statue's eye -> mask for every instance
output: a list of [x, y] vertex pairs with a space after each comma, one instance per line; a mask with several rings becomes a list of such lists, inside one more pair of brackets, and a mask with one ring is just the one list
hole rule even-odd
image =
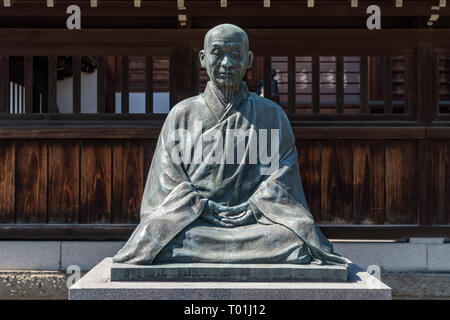
[[235, 57], [239, 57], [240, 56], [240, 52], [238, 50], [234, 50], [232, 53], [233, 56]]

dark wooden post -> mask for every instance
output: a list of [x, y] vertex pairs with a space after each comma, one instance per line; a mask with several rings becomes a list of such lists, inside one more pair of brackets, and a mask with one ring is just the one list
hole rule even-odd
[[368, 57], [366, 56], [361, 56], [360, 59], [360, 111], [363, 115], [364, 114], [368, 113], [368, 80]]
[[271, 60], [271, 56], [265, 56], [264, 59], [264, 79], [263, 83], [264, 93], [264, 97], [272, 100], [272, 71]]
[[392, 57], [390, 56], [385, 56], [383, 60], [384, 60], [384, 113], [387, 114], [392, 114], [393, 110], [392, 97], [393, 99], [392, 90]]
[[344, 60], [343, 56], [337, 56], [336, 59], [336, 112], [340, 114], [345, 112], [344, 111]]
[[292, 115], [296, 113], [296, 57], [294, 56], [289, 56], [288, 59], [288, 115]]
[[[437, 110], [437, 105], [434, 101], [433, 96], [433, 86], [435, 85], [433, 80], [434, 71], [437, 66], [436, 61], [433, 57], [433, 49], [431, 44], [427, 43], [420, 43], [418, 51], [418, 73], [415, 78], [418, 83], [419, 94], [418, 117], [420, 125], [425, 126], [429, 126], [432, 122]], [[420, 225], [429, 225], [434, 223], [437, 211], [434, 208], [432, 200], [434, 192], [432, 174], [432, 141], [428, 139], [418, 140], [418, 219]]]
[[320, 60], [319, 56], [313, 56], [312, 59], [312, 111], [315, 115], [316, 114], [320, 112]]
[[9, 56], [0, 56], [0, 113], [10, 113], [10, 79], [9, 71], [10, 73], [9, 64]]
[[437, 104], [433, 106], [433, 75], [434, 65], [432, 45], [429, 43], [419, 43], [418, 58], [418, 75], [419, 95], [418, 118], [420, 125], [430, 125], [433, 119], [436, 114], [437, 108]]
[[97, 113], [105, 113], [105, 64], [106, 64], [104, 56], [100, 56], [98, 57], [97, 76]]
[[48, 110], [46, 110], [50, 113], [56, 113], [57, 111], [57, 56], [49, 56], [48, 59]]
[[81, 111], [81, 56], [77, 55], [73, 57], [73, 98], [72, 96], [73, 104], [73, 113], [80, 113]]
[[25, 112], [28, 113], [33, 113], [33, 61], [33, 57], [31, 56], [25, 56], [24, 63], [24, 72], [25, 94]]
[[148, 114], [152, 114], [153, 112], [153, 57], [151, 56], [147, 56], [146, 58], [145, 67], [146, 65], [145, 74], [145, 103], [146, 113]]
[[121, 65], [121, 112], [125, 114], [129, 113], [129, 57], [127, 56], [122, 56]]
[[189, 46], [176, 46], [173, 50], [170, 59], [170, 69], [169, 73], [170, 89], [170, 109], [177, 103], [184, 99], [198, 94], [198, 56], [193, 48]]

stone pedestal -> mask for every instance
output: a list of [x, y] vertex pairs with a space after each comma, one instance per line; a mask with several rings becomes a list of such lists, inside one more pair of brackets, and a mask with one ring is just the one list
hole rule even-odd
[[242, 282], [183, 281], [155, 281], [149, 282], [135, 281], [131, 282], [125, 281], [111, 281], [112, 258], [106, 258], [83, 277], [69, 289], [69, 300], [204, 300], [303, 300], [307, 299], [316, 300], [322, 299], [337, 300], [372, 299], [391, 299], [391, 289], [380, 281], [355, 265], [349, 265], [347, 282], [297, 282], [293, 281], [259, 282]]
[[111, 281], [206, 281], [261, 282], [287, 282], [311, 281], [314, 282], [347, 282], [347, 268], [342, 266], [309, 264], [305, 265], [285, 264], [217, 264], [201, 263], [179, 264], [136, 265], [117, 263], [113, 263], [111, 267]]

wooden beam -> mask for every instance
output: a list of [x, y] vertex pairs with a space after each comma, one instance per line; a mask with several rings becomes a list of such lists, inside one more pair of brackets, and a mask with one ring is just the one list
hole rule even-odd
[[[133, 55], [138, 49], [141, 55], [167, 56], [175, 45], [183, 43], [189, 43], [198, 48], [202, 47], [206, 29], [177, 30], [159, 29], [154, 30], [144, 29], [137, 29], [132, 32], [127, 29], [93, 29], [67, 33], [67, 30], [41, 29], [14, 29], [0, 28], [0, 49], [3, 55], [16, 56], [23, 56], [28, 53], [36, 56], [63, 55], [107, 55], [112, 56]], [[286, 51], [291, 55], [307, 56], [314, 55], [321, 55], [325, 52], [331, 52], [335, 55], [351, 56], [368, 55], [402, 55], [409, 54], [414, 50], [415, 44], [422, 42], [428, 42], [439, 48], [450, 48], [450, 43], [448, 39], [448, 31], [444, 29], [429, 30], [425, 29], [378, 30], [374, 32], [367, 30], [337, 29], [330, 30], [312, 29], [307, 32], [301, 32], [297, 29], [247, 29], [252, 50], [259, 55], [276, 55]], [[271, 46], [267, 46], [267, 37], [271, 38]]]
[[[0, 140], [5, 139], [150, 139], [158, 139], [166, 114], [101, 114], [35, 114], [26, 115], [26, 117], [34, 120], [24, 120], [25, 114], [1, 114]], [[363, 115], [337, 114], [305, 115], [299, 114], [292, 117], [291, 124], [295, 137], [300, 139], [325, 140], [342, 139], [346, 140], [361, 139], [412, 140], [435, 139], [450, 140], [450, 127], [429, 128], [418, 126], [410, 127], [412, 121], [386, 121], [386, 119], [404, 119], [406, 115], [392, 115], [388, 117], [380, 114]], [[331, 121], [318, 121], [318, 119], [334, 119]], [[356, 121], [364, 122], [355, 126]]]
[[[100, 5], [100, 0], [90, 0], [77, 3], [81, 8], [83, 17], [113, 18], [128, 17], [144, 18], [151, 17], [164, 17], [171, 18], [176, 17], [179, 12], [177, 2], [168, 0], [158, 1], [147, 1], [138, 11], [128, 0], [106, 1], [101, 3], [103, 10], [99, 11], [95, 8]], [[349, 11], [349, 1], [320, 1], [318, 6], [314, 6], [314, 0], [307, 0], [310, 6], [308, 11], [296, 1], [276, 0], [276, 5], [271, 6], [270, 17], [320, 17], [324, 18], [337, 17], [366, 17], [366, 6], [361, 5]], [[261, 5], [261, 1], [247, 1], [239, 0], [233, 1], [233, 5], [228, 7], [226, 11], [217, 10], [218, 1], [194, 1], [189, 1], [189, 6], [185, 9], [191, 17], [229, 18], [234, 17], [268, 17], [267, 8]], [[58, 17], [66, 15], [65, 6], [57, 6], [51, 11], [40, 1], [17, 1], [7, 10], [0, 10], [0, 17]], [[383, 17], [423, 17], [428, 16], [431, 5], [429, 0], [405, 1], [401, 10], [395, 7], [393, 0], [387, 1], [374, 0], [369, 3], [379, 5]], [[450, 6], [441, 7], [441, 16], [450, 16]], [[3, 0], [4, 4], [12, 0]]]
[[335, 226], [325, 225], [318, 225], [324, 234], [329, 239], [373, 239], [373, 240], [377, 239], [381, 240], [384, 239], [389, 240], [408, 239], [414, 237], [442, 237], [446, 238], [450, 236], [450, 227], [446, 226], [411, 226], [407, 225], [401, 226], [386, 226], [368, 225], [364, 226], [358, 225], [340, 225]]
[[[97, 241], [104, 240], [116, 240], [125, 241], [129, 238], [137, 224], [112, 224], [108, 225], [102, 224], [0, 224], [0, 240], [93, 240]], [[450, 226], [433, 226], [397, 225], [388, 226], [384, 225], [318, 225], [327, 238], [336, 240], [339, 239], [376, 239], [383, 240], [408, 239], [412, 237], [439, 237], [450, 238]]]

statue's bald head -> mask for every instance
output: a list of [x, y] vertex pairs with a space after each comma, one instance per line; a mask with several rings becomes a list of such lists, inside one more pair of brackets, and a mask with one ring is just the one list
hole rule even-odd
[[205, 36], [204, 41], [204, 49], [207, 49], [212, 40], [217, 39], [230, 39], [241, 42], [245, 51], [248, 51], [249, 47], [249, 42], [248, 37], [245, 31], [241, 28], [235, 25], [231, 24], [221, 24], [216, 26], [209, 30]]
[[209, 30], [205, 36], [204, 41], [204, 48], [199, 54], [202, 67], [206, 68], [208, 74], [213, 83], [217, 85], [220, 89], [227, 88], [235, 88], [240, 86], [247, 70], [251, 67], [253, 59], [253, 55], [249, 50], [249, 44], [248, 37], [245, 31], [239, 27], [231, 24], [221, 24]]

